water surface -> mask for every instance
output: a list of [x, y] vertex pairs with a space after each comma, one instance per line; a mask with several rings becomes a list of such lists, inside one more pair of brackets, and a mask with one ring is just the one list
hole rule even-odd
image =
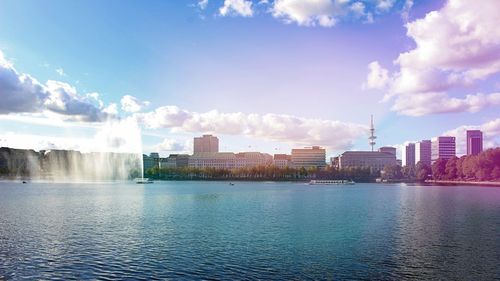
[[453, 187], [364, 184], [322, 187], [293, 183], [237, 183], [232, 187], [226, 182], [166, 182], [144, 185], [124, 183], [81, 184], [0, 182], [0, 280], [43, 279], [79, 280], [158, 279], [255, 279], [416, 280], [444, 279], [453, 280], [500, 280], [500, 188], [459, 186]]

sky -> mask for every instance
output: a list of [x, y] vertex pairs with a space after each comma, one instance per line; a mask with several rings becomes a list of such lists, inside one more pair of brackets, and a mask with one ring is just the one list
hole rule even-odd
[[317, 145], [325, 147], [330, 157], [348, 150], [368, 150], [368, 130], [370, 115], [374, 115], [378, 147], [388, 145], [399, 147], [406, 142], [432, 138], [441, 135], [456, 135], [458, 154], [464, 153], [465, 129], [482, 129], [486, 148], [500, 145], [500, 19], [496, 13], [500, 8], [499, 1], [436, 0], [201, 0], [169, 1], [85, 0], [0, 0], [0, 146], [40, 149], [75, 149], [84, 151], [157, 152], [165, 156], [171, 153], [192, 152], [192, 137], [209, 133], [219, 136], [221, 151], [258, 151], [270, 153], [290, 153], [290, 148]]

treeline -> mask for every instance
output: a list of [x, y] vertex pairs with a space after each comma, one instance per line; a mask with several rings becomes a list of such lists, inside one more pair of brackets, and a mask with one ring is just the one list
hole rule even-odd
[[378, 177], [379, 173], [366, 168], [357, 168], [343, 169], [339, 170], [328, 168], [324, 170], [300, 168], [290, 168], [292, 167], [281, 168], [274, 166], [259, 166], [255, 167], [230, 169], [204, 168], [183, 167], [175, 168], [151, 168], [145, 172], [145, 177], [160, 180], [238, 180], [279, 181], [300, 181], [314, 179], [342, 179], [353, 180], [357, 182], [373, 182]]
[[396, 179], [402, 179], [424, 181], [429, 179], [438, 180], [482, 181], [500, 181], [500, 148], [493, 148], [485, 151], [477, 155], [471, 155], [459, 157], [454, 157], [448, 160], [439, 159], [429, 166], [420, 162], [414, 168], [410, 167], [389, 166], [384, 168], [382, 175], [383, 178], [391, 180]]

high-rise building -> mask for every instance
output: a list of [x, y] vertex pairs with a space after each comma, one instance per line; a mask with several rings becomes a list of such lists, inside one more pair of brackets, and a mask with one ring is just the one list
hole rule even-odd
[[441, 136], [432, 140], [431, 160], [434, 162], [438, 159], [441, 159], [448, 160], [455, 156], [456, 156], [456, 141], [455, 137], [447, 136]]
[[305, 168], [318, 168], [322, 169], [326, 167], [326, 153], [325, 149], [318, 146], [314, 146], [310, 148], [296, 149], [292, 149], [291, 159], [293, 167], [298, 168], [304, 167]]
[[417, 142], [415, 145], [415, 165], [419, 162], [421, 162], [429, 166], [431, 165], [431, 157], [432, 145], [430, 140], [424, 140]]
[[291, 162], [291, 155], [285, 154], [274, 154], [273, 163], [273, 165], [279, 168], [285, 168], [290, 166]]
[[414, 143], [408, 143], [403, 146], [402, 157], [402, 165], [405, 166], [415, 166], [416, 162], [416, 158], [415, 145]]
[[196, 137], [195, 136], [193, 145], [194, 149], [194, 153], [214, 153], [219, 152], [219, 141], [217, 137], [216, 136], [208, 135], [204, 135], [201, 137]]
[[478, 130], [468, 130], [466, 131], [467, 143], [467, 155], [476, 155], [482, 152], [483, 150], [483, 135], [482, 131]]

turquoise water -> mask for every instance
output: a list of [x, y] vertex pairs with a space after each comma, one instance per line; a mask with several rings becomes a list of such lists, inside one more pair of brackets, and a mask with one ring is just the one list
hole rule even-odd
[[76, 184], [32, 183], [28, 184], [1, 182], [0, 187], [0, 280], [42, 279], [79, 280], [223, 279], [342, 280], [428, 280], [433, 279], [456, 280], [500, 280], [500, 188], [459, 186], [453, 187], [364, 184], [322, 187], [293, 183], [237, 183], [232, 187], [226, 182], [169, 182], [141, 185], [126, 183]]

